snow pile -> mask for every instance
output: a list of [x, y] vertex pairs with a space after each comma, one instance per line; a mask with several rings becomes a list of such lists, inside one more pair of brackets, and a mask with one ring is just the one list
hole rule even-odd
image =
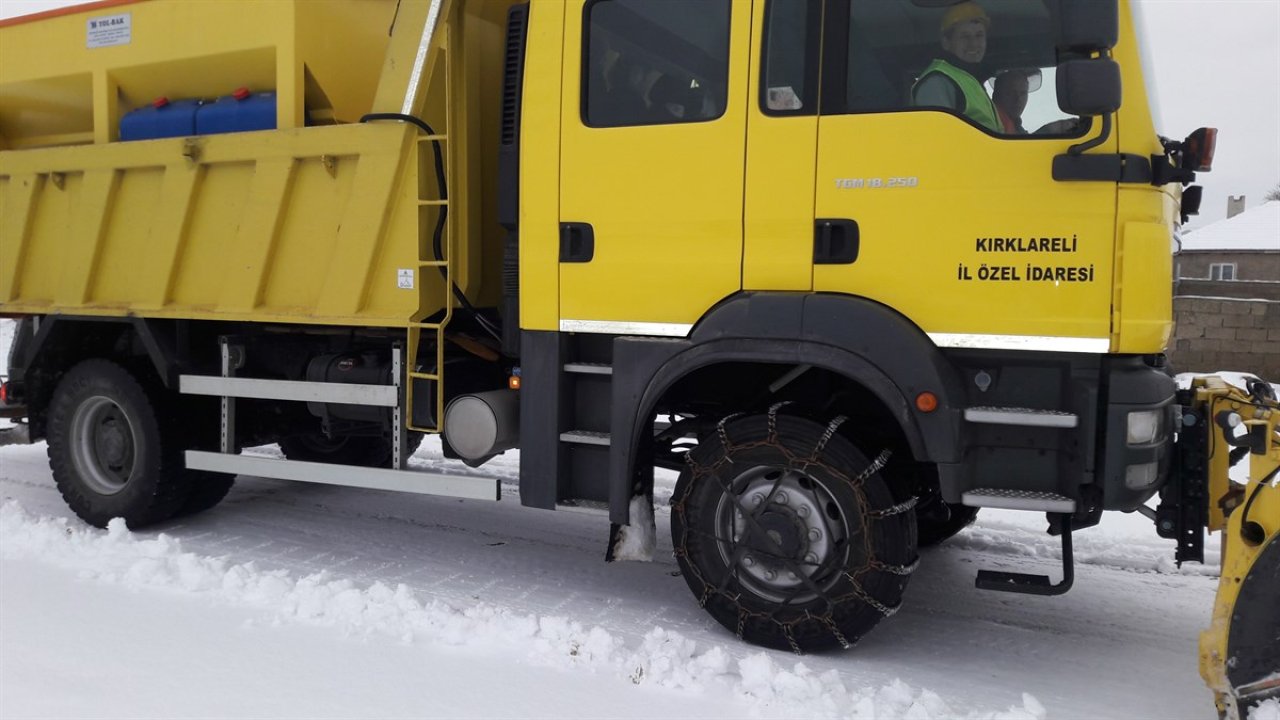
[[815, 674], [801, 662], [786, 668], [762, 651], [737, 659], [721, 645], [702, 650], [695, 641], [663, 628], [652, 628], [636, 646], [598, 627], [588, 628], [568, 618], [525, 615], [484, 604], [459, 609], [438, 601], [421, 602], [407, 586], [375, 583], [365, 589], [325, 571], [296, 579], [284, 570], [262, 570], [253, 563], [231, 564], [225, 559], [206, 557], [183, 551], [181, 541], [167, 535], [132, 534], [121, 519], [113, 520], [105, 531], [81, 527], [63, 518], [36, 518], [12, 500], [0, 506], [0, 558], [33, 559], [76, 572], [84, 580], [113, 584], [142, 591], [192, 595], [231, 605], [265, 610], [268, 623], [298, 622], [333, 627], [350, 634], [397, 638], [402, 643], [423, 642], [485, 651], [542, 666], [578, 669], [625, 679], [633, 683], [694, 692], [729, 692], [755, 704], [762, 716], [849, 717], [861, 720], [929, 720], [933, 718], [990, 718], [994, 720], [1044, 720], [1046, 711], [1033, 697], [1024, 694], [1022, 706], [999, 712], [957, 711], [932, 691], [914, 689], [898, 679], [880, 688], [849, 688], [836, 670]]
[[[1120, 541], [1105, 534], [1091, 534], [1089, 529], [1072, 534], [1073, 550], [1076, 562], [1091, 565], [1136, 572], [1217, 577], [1220, 573], [1219, 560], [1216, 553], [1205, 551], [1205, 563], [1186, 563], [1179, 569], [1173, 559], [1173, 546], [1170, 541], [1158, 538], [1152, 528], [1150, 540], [1131, 536]], [[973, 526], [949, 540], [945, 547], [1020, 557], [1059, 561], [1061, 557], [1061, 538], [1046, 535], [1039, 538], [1027, 536], [1026, 527], [994, 521], [980, 526]]]
[[1248, 716], [1248, 720], [1280, 720], [1280, 699], [1273, 698], [1264, 701], [1258, 705], [1250, 709]]
[[993, 720], [1043, 720], [1047, 715], [1046, 709], [1031, 695], [1023, 692], [1023, 706], [1010, 708], [1004, 712], [966, 715], [955, 711], [938, 695], [928, 690], [917, 691], [898, 679], [878, 689], [847, 689], [836, 670], [814, 675], [803, 663], [796, 663], [791, 671], [779, 668], [767, 654], [760, 652], [739, 662], [741, 676], [740, 691], [763, 703], [793, 708], [802, 708], [812, 717], [839, 717], [854, 720], [928, 720], [932, 718], [989, 718]]

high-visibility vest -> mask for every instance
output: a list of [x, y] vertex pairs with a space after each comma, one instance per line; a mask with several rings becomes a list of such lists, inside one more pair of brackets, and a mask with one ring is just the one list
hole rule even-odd
[[972, 75], [941, 59], [935, 59], [925, 69], [917, 83], [924, 80], [930, 73], [941, 73], [955, 82], [964, 97], [965, 103], [962, 113], [984, 127], [995, 132], [1001, 132], [1002, 128], [997, 116], [995, 106], [980, 82]]

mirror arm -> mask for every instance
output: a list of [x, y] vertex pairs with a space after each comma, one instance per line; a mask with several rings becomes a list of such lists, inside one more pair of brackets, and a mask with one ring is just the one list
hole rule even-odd
[[1110, 136], [1112, 127], [1111, 114], [1107, 113], [1101, 116], [1102, 120], [1102, 126], [1100, 134], [1096, 137], [1081, 143], [1070, 146], [1068, 149], [1068, 155], [1079, 155], [1086, 151], [1105, 143]]

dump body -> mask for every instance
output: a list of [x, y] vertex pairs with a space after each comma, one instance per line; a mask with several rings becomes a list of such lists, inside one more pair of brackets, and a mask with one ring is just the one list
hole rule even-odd
[[[238, 0], [214, 3], [119, 3], [49, 18], [0, 24], [0, 304], [10, 313], [49, 313], [395, 326], [436, 313], [445, 305], [444, 280], [433, 266], [432, 234], [443, 209], [430, 143], [410, 124], [359, 124], [375, 107], [375, 94], [397, 99], [407, 91], [381, 88], [384, 65], [412, 66], [414, 47], [387, 58], [396, 3], [389, 0], [299, 0], [295, 2]], [[121, 117], [160, 98], [213, 101], [238, 89], [276, 94], [278, 130], [128, 142], [118, 142]], [[471, 139], [483, 132], [482, 105], [493, 102], [497, 87], [481, 97], [481, 83], [460, 81], [485, 69], [478, 61], [470, 69], [461, 56], [453, 67], [432, 66], [417, 91], [419, 110], [438, 131], [446, 163], [479, 168], [485, 162]], [[454, 260], [454, 281], [478, 293], [484, 236], [479, 219], [484, 195], [477, 172], [460, 168], [452, 191], [450, 239], [465, 238]], [[501, 33], [501, 26], [460, 12], [444, 33], [474, 36], [475, 53], [487, 50], [485, 37]], [[115, 20], [128, 28], [105, 45], [92, 26]], [[459, 88], [450, 107], [445, 95], [451, 71]]]

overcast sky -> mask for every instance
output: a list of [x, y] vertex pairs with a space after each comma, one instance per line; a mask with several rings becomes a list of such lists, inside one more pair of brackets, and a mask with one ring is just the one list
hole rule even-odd
[[[1202, 216], [1191, 223], [1192, 228], [1224, 217], [1228, 195], [1246, 195], [1249, 208], [1260, 204], [1266, 192], [1280, 183], [1280, 0], [1137, 0], [1143, 8], [1148, 30], [1143, 38], [1153, 63], [1157, 96], [1157, 129], [1163, 136], [1181, 138], [1201, 126], [1217, 127], [1220, 132], [1214, 172], [1200, 177], [1205, 193]], [[61, 0], [0, 0], [0, 18], [78, 3]]]

